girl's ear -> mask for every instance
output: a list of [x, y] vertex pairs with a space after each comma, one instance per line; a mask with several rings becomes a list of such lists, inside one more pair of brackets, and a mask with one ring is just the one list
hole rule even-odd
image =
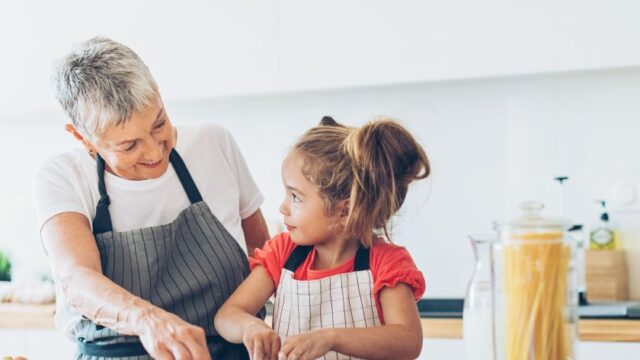
[[74, 138], [82, 143], [83, 145], [92, 156], [96, 154], [97, 150], [94, 145], [85, 138], [84, 137], [72, 124], [66, 124], [65, 126], [65, 130], [73, 135]]
[[342, 226], [346, 226], [347, 221], [349, 213], [349, 199], [346, 199], [339, 202], [335, 209], [335, 213], [338, 218], [340, 223]]

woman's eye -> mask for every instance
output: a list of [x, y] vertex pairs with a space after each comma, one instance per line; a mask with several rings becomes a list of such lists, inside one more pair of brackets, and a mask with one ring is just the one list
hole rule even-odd
[[165, 125], [166, 121], [163, 120], [163, 121], [155, 126], [154, 129], [159, 129], [163, 127]]
[[137, 142], [133, 142], [131, 145], [124, 149], [125, 153], [126, 152], [133, 150], [136, 146]]
[[293, 202], [299, 202], [300, 200], [300, 198], [294, 193], [292, 193], [292, 198]]

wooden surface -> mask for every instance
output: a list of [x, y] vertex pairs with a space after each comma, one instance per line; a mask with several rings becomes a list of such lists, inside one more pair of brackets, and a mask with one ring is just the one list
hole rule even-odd
[[41, 305], [30, 305], [6, 303], [0, 303], [0, 328], [42, 329], [54, 329], [54, 322], [53, 318], [55, 311], [55, 304]]
[[[640, 320], [599, 320], [585, 319], [579, 321], [579, 338], [583, 341], [625, 342], [640, 342]], [[452, 338], [450, 339], [462, 338], [462, 319], [445, 319], [423, 318], [421, 320], [424, 338]]]
[[[582, 341], [628, 342], [640, 342], [640, 320], [580, 320], [579, 325], [579, 336]], [[55, 305], [25, 305], [0, 303], [0, 328], [33, 329], [54, 329], [53, 317], [55, 310]], [[462, 338], [462, 319], [449, 319], [421, 318], [423, 333], [424, 338], [448, 338], [453, 339]]]
[[628, 299], [628, 273], [625, 250], [587, 250], [585, 254], [585, 274], [587, 293], [588, 301], [622, 301]]

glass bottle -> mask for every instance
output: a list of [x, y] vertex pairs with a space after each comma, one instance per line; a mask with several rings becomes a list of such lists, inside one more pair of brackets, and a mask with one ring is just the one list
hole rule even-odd
[[493, 244], [495, 240], [495, 235], [470, 235], [469, 237], [474, 252], [475, 260], [474, 271], [468, 285], [464, 303], [463, 316], [463, 335], [467, 360], [494, 360], [493, 300], [493, 278], [491, 257]]
[[495, 308], [494, 317], [496, 358], [502, 360], [566, 360], [575, 359], [575, 341], [577, 333], [577, 296], [574, 267], [574, 245], [567, 231], [570, 222], [560, 219], [549, 219], [542, 217], [541, 212], [544, 206], [538, 202], [527, 202], [522, 205], [523, 216], [507, 222], [495, 222], [499, 237], [493, 247], [494, 299]]

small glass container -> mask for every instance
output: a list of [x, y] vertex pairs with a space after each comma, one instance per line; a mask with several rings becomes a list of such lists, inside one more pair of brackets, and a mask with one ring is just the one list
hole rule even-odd
[[467, 288], [464, 304], [463, 315], [463, 336], [467, 360], [494, 360], [493, 301], [493, 280], [491, 256], [492, 252], [492, 245], [495, 241], [497, 235], [473, 235], [469, 236], [474, 253], [475, 261], [474, 271]]
[[494, 316], [496, 359], [513, 360], [562, 360], [575, 359], [575, 340], [577, 336], [577, 293], [574, 268], [574, 245], [567, 231], [570, 222], [562, 219], [547, 219], [542, 217], [541, 212], [544, 206], [538, 202], [527, 202], [522, 205], [523, 216], [507, 222], [496, 222], [495, 227], [498, 232], [498, 240], [493, 247], [494, 292], [495, 308]]

